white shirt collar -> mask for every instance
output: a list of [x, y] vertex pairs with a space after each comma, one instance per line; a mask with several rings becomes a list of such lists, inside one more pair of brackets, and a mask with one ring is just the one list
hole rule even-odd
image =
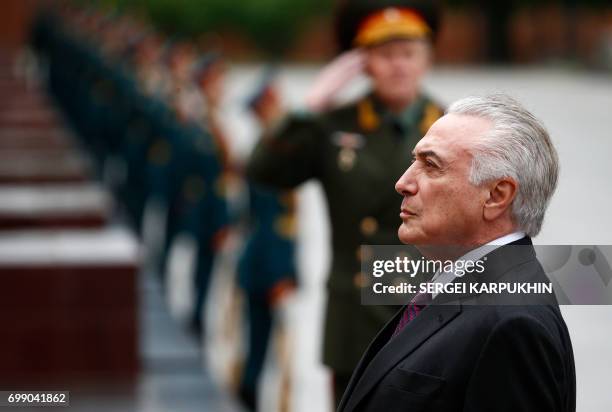
[[508, 244], [518, 240], [526, 236], [525, 232], [519, 231], [515, 231], [515, 232], [508, 234], [493, 240], [492, 241], [487, 243], [486, 245], [498, 245], [500, 246]]
[[522, 238], [526, 236], [524, 232], [520, 231], [517, 231], [500, 237], [493, 240], [470, 251], [457, 260], [477, 260], [496, 249], [502, 246], [513, 242]]

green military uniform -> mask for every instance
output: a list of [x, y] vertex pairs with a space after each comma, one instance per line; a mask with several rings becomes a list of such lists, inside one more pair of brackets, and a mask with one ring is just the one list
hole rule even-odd
[[328, 284], [329, 298], [325, 322], [324, 345], [324, 362], [338, 374], [349, 376], [369, 343], [397, 308], [388, 306], [362, 306], [360, 300], [360, 288], [366, 280], [360, 272], [360, 244], [397, 244], [401, 198], [395, 191], [394, 184], [410, 164], [414, 146], [433, 122], [442, 115], [443, 109], [423, 94], [401, 114], [395, 115], [388, 111], [374, 95], [368, 95], [354, 103], [317, 116], [290, 116], [256, 147], [248, 168], [248, 175], [253, 181], [281, 188], [291, 188], [313, 178], [321, 182], [325, 192], [332, 230], [333, 261]]

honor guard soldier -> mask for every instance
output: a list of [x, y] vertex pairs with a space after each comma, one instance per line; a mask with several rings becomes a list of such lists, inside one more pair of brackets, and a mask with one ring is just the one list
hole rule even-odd
[[[279, 188], [293, 188], [310, 179], [318, 179], [323, 186], [330, 218], [332, 237], [332, 264], [328, 284], [329, 297], [325, 316], [323, 360], [333, 371], [335, 403], [339, 401], [353, 370], [370, 341], [397, 309], [389, 306], [362, 306], [360, 289], [366, 285], [367, 280], [360, 271], [361, 245], [397, 244], [398, 216], [401, 200], [394, 190], [394, 184], [412, 158], [412, 151], [416, 143], [443, 113], [443, 109], [422, 91], [421, 82], [430, 65], [434, 37], [437, 27], [437, 10], [430, 2], [398, 1], [344, 1], [336, 14], [339, 43], [346, 51], [322, 71], [311, 88], [306, 100], [309, 114], [285, 115], [280, 104], [276, 111], [275, 127], [263, 137], [253, 153], [247, 172], [251, 181]], [[371, 81], [373, 91], [352, 102], [334, 107], [334, 98], [339, 90], [358, 74], [365, 74]]]
[[[249, 327], [247, 355], [239, 390], [239, 397], [245, 407], [252, 411], [258, 410], [258, 401], [257, 390], [263, 370], [265, 358], [271, 337], [275, 329], [274, 314], [285, 298], [294, 289], [297, 282], [295, 262], [295, 228], [296, 224], [294, 191], [280, 191], [251, 184], [249, 188], [249, 219], [250, 233], [239, 261], [238, 270], [238, 281], [246, 297], [247, 305], [247, 319]], [[276, 109], [274, 89], [274, 71], [266, 70], [259, 86], [248, 101], [248, 106], [255, 116], [264, 130], [269, 127], [270, 111]]]

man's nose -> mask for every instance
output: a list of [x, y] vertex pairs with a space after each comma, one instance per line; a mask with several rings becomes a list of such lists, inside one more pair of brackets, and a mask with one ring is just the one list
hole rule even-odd
[[412, 196], [416, 194], [417, 190], [417, 186], [412, 169], [413, 169], [412, 164], [404, 173], [395, 184], [395, 188], [396, 192], [403, 196]]

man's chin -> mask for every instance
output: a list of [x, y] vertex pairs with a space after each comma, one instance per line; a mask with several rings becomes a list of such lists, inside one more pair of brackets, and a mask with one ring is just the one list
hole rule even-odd
[[405, 223], [402, 223], [398, 229], [398, 237], [401, 242], [405, 244], [415, 245], [419, 243], [420, 238], [415, 232], [415, 231], [410, 228], [406, 227]]

